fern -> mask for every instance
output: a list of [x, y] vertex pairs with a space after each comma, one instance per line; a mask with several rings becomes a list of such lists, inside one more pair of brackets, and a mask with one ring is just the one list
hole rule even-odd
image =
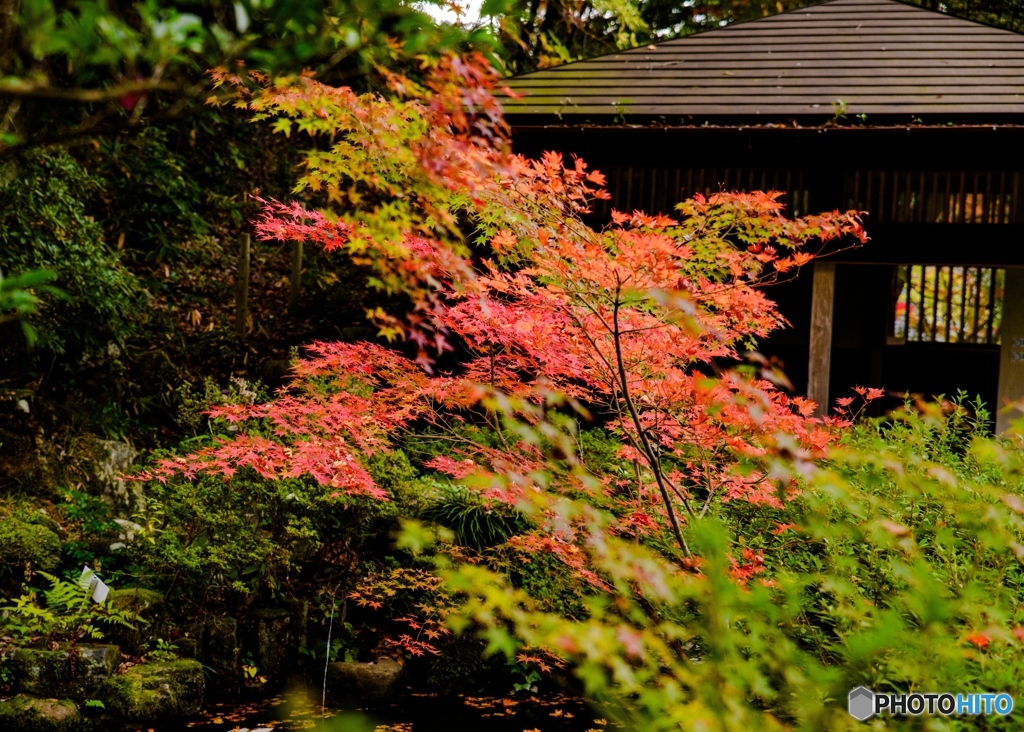
[[0, 626], [5, 634], [20, 639], [47, 637], [54, 641], [70, 641], [74, 643], [82, 639], [98, 640], [104, 638], [100, 625], [117, 625], [135, 630], [135, 623], [144, 622], [137, 613], [91, 602], [89, 587], [78, 583], [66, 581], [47, 573], [38, 573], [50, 583], [50, 588], [42, 592], [42, 604], [38, 593], [31, 589], [17, 599], [14, 605], [4, 608]]

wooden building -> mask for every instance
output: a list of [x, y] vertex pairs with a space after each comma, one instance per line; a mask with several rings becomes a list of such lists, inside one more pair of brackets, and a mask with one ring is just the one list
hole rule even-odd
[[521, 98], [505, 100], [517, 150], [530, 154], [550, 149], [577, 154], [607, 174], [615, 208], [668, 213], [674, 203], [699, 191], [776, 189], [795, 215], [838, 208], [864, 210], [870, 244], [827, 258], [771, 293], [793, 326], [763, 344], [763, 351], [780, 356], [794, 385], [822, 404], [849, 393], [851, 385], [884, 386], [890, 393], [955, 394], [959, 389], [982, 397], [991, 409], [1024, 396], [1024, 36], [892, 0], [831, 0], [802, 9], [517, 77], [509, 81]]

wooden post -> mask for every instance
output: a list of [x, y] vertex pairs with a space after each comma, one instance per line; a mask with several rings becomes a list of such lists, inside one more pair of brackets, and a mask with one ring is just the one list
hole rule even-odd
[[1012, 422], [1024, 417], [1024, 413], [1017, 409], [1007, 410], [1007, 406], [1024, 401], [1024, 268], [1007, 268], [1005, 274], [1002, 315], [1000, 330], [1001, 342], [997, 400], [994, 406], [996, 411], [996, 433], [1003, 433], [1010, 427]]
[[302, 272], [303, 256], [303, 243], [300, 241], [295, 241], [293, 250], [292, 265], [290, 283], [289, 310], [293, 310], [297, 307], [300, 293]]
[[817, 404], [816, 415], [823, 416], [828, 412], [830, 364], [831, 356], [834, 294], [835, 286], [835, 264], [827, 262], [815, 262], [813, 266], [813, 277], [809, 347], [808, 380], [807, 396]]
[[235, 323], [237, 335], [241, 338], [245, 337], [247, 329], [248, 311], [248, 295], [250, 271], [250, 256], [251, 238], [249, 234], [243, 234], [238, 261]]

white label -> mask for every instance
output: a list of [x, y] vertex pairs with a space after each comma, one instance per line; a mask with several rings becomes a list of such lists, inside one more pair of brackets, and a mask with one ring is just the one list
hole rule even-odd
[[109, 593], [109, 587], [98, 578], [94, 578], [93, 588], [91, 598], [95, 603], [102, 603], [106, 600]]

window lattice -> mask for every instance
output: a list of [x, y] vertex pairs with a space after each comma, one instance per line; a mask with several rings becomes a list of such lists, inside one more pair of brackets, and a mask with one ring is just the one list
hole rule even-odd
[[641, 210], [651, 214], [658, 213], [671, 214], [676, 204], [699, 192], [706, 196], [721, 191], [743, 192], [776, 190], [785, 194], [781, 200], [794, 217], [808, 214], [808, 191], [804, 186], [802, 171], [755, 168], [688, 169], [684, 168], [626, 166], [612, 166], [601, 170], [606, 175], [612, 200], [601, 205], [597, 211], [605, 215], [612, 208], [622, 211]]
[[846, 207], [866, 211], [874, 223], [1006, 224], [1020, 222], [1018, 211], [1019, 172], [857, 171], [846, 174]]
[[999, 344], [1005, 274], [1005, 270], [995, 268], [922, 265], [909, 265], [896, 268], [894, 287], [896, 297], [891, 338], [895, 343], [914, 342], [990, 344]]

